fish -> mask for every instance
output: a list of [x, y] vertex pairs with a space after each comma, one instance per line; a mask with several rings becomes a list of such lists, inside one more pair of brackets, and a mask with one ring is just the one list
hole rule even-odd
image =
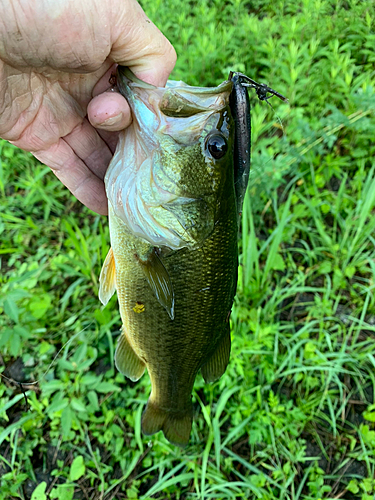
[[147, 436], [161, 431], [172, 444], [183, 447], [188, 444], [193, 420], [192, 390], [199, 370], [208, 384], [223, 376], [229, 361], [231, 345], [230, 315], [237, 287], [239, 217], [248, 180], [250, 164], [250, 109], [240, 80], [234, 76], [215, 87], [194, 87], [181, 82], [169, 81], [165, 87], [156, 87], [140, 80], [127, 68], [118, 66], [116, 78], [119, 91], [128, 101], [133, 119], [132, 124], [120, 134], [118, 145], [105, 176], [105, 182], [108, 199], [109, 227], [111, 246], [100, 273], [99, 299], [105, 306], [116, 291], [122, 323], [122, 327], [115, 354], [115, 362], [117, 369], [132, 381], [140, 380], [146, 368], [151, 382], [151, 393], [141, 418], [142, 431]]

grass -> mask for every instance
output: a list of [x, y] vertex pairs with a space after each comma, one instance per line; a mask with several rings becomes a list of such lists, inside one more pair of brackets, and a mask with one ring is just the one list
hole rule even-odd
[[[177, 499], [242, 499], [286, 500], [351, 499], [373, 500], [375, 493], [375, 216], [374, 13], [372, 2], [319, 0], [288, 1], [230, 0], [178, 2], [142, 1], [147, 14], [167, 34], [180, 56], [172, 77], [201, 85], [215, 85], [226, 78], [230, 69], [242, 71], [258, 81], [264, 81], [290, 99], [290, 106], [271, 100], [272, 108], [254, 99], [252, 113], [252, 175], [243, 211], [240, 244], [239, 286], [232, 318], [233, 353], [226, 374], [211, 387], [198, 376], [193, 396], [195, 415], [190, 445], [182, 451], [169, 444], [160, 433], [148, 440], [140, 432], [140, 416], [150, 391], [147, 376], [134, 385], [114, 369], [113, 354], [120, 323], [115, 297], [104, 310], [98, 300], [98, 276], [109, 245], [107, 221], [77, 203], [44, 166], [4, 141], [0, 145], [0, 371], [4, 375], [0, 387], [0, 499], [64, 500]], [[14, 381], [23, 381], [28, 407], [21, 389]]]

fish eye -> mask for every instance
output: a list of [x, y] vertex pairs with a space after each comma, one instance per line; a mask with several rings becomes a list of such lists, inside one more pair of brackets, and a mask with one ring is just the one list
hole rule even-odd
[[206, 142], [206, 146], [209, 152], [214, 159], [219, 159], [223, 157], [226, 153], [228, 149], [227, 141], [225, 137], [219, 134], [214, 134], [209, 136]]

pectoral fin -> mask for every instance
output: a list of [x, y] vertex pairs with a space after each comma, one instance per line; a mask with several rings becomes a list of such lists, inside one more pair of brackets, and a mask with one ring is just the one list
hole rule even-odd
[[169, 275], [162, 261], [157, 254], [155, 250], [153, 250], [148, 257], [146, 261], [140, 260], [139, 261], [145, 274], [147, 280], [160, 304], [165, 308], [172, 320], [174, 319], [174, 293], [172, 283]]
[[228, 325], [227, 330], [218, 346], [216, 350], [208, 361], [201, 367], [201, 372], [206, 382], [210, 383], [215, 381], [221, 377], [225, 371], [229, 361], [231, 345], [230, 331], [229, 324]]
[[145, 369], [145, 365], [141, 359], [137, 355], [134, 351], [129, 342], [124, 332], [123, 331], [118, 340], [115, 355], [115, 363], [118, 370], [127, 377], [134, 381], [140, 379], [143, 374]]
[[99, 278], [100, 285], [99, 292], [99, 298], [104, 306], [108, 303], [115, 291], [116, 287], [116, 275], [115, 262], [112, 248], [110, 248], [103, 265]]

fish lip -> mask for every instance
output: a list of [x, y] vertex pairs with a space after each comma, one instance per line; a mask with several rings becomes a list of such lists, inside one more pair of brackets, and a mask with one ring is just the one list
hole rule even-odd
[[[164, 87], [158, 87], [141, 80], [127, 67], [118, 65], [117, 70], [117, 86], [120, 92], [125, 98], [129, 99], [134, 93], [130, 86], [133, 85], [139, 88], [152, 90]], [[230, 93], [233, 87], [233, 81], [229, 79], [214, 87], [203, 87], [191, 86], [179, 81], [168, 81], [165, 89], [176, 90], [180, 89], [187, 93], [199, 96], [220, 94], [226, 91]]]
[[227, 80], [214, 87], [205, 87], [191, 86], [182, 82], [177, 82], [171, 81], [167, 82], [166, 88], [172, 90], [176, 89], [177, 91], [180, 89], [187, 93], [193, 94], [198, 96], [200, 95], [204, 96], [208, 94], [208, 95], [212, 95], [224, 93], [226, 90], [230, 93], [233, 87], [233, 83], [232, 80]]
[[127, 86], [124, 80], [128, 80], [130, 83], [134, 83], [138, 86], [147, 89], [151, 89], [158, 88], [153, 85], [148, 83], [141, 80], [127, 67], [118, 65], [117, 70], [117, 85], [119, 88], [121, 94], [123, 85], [125, 94], [129, 91]]

